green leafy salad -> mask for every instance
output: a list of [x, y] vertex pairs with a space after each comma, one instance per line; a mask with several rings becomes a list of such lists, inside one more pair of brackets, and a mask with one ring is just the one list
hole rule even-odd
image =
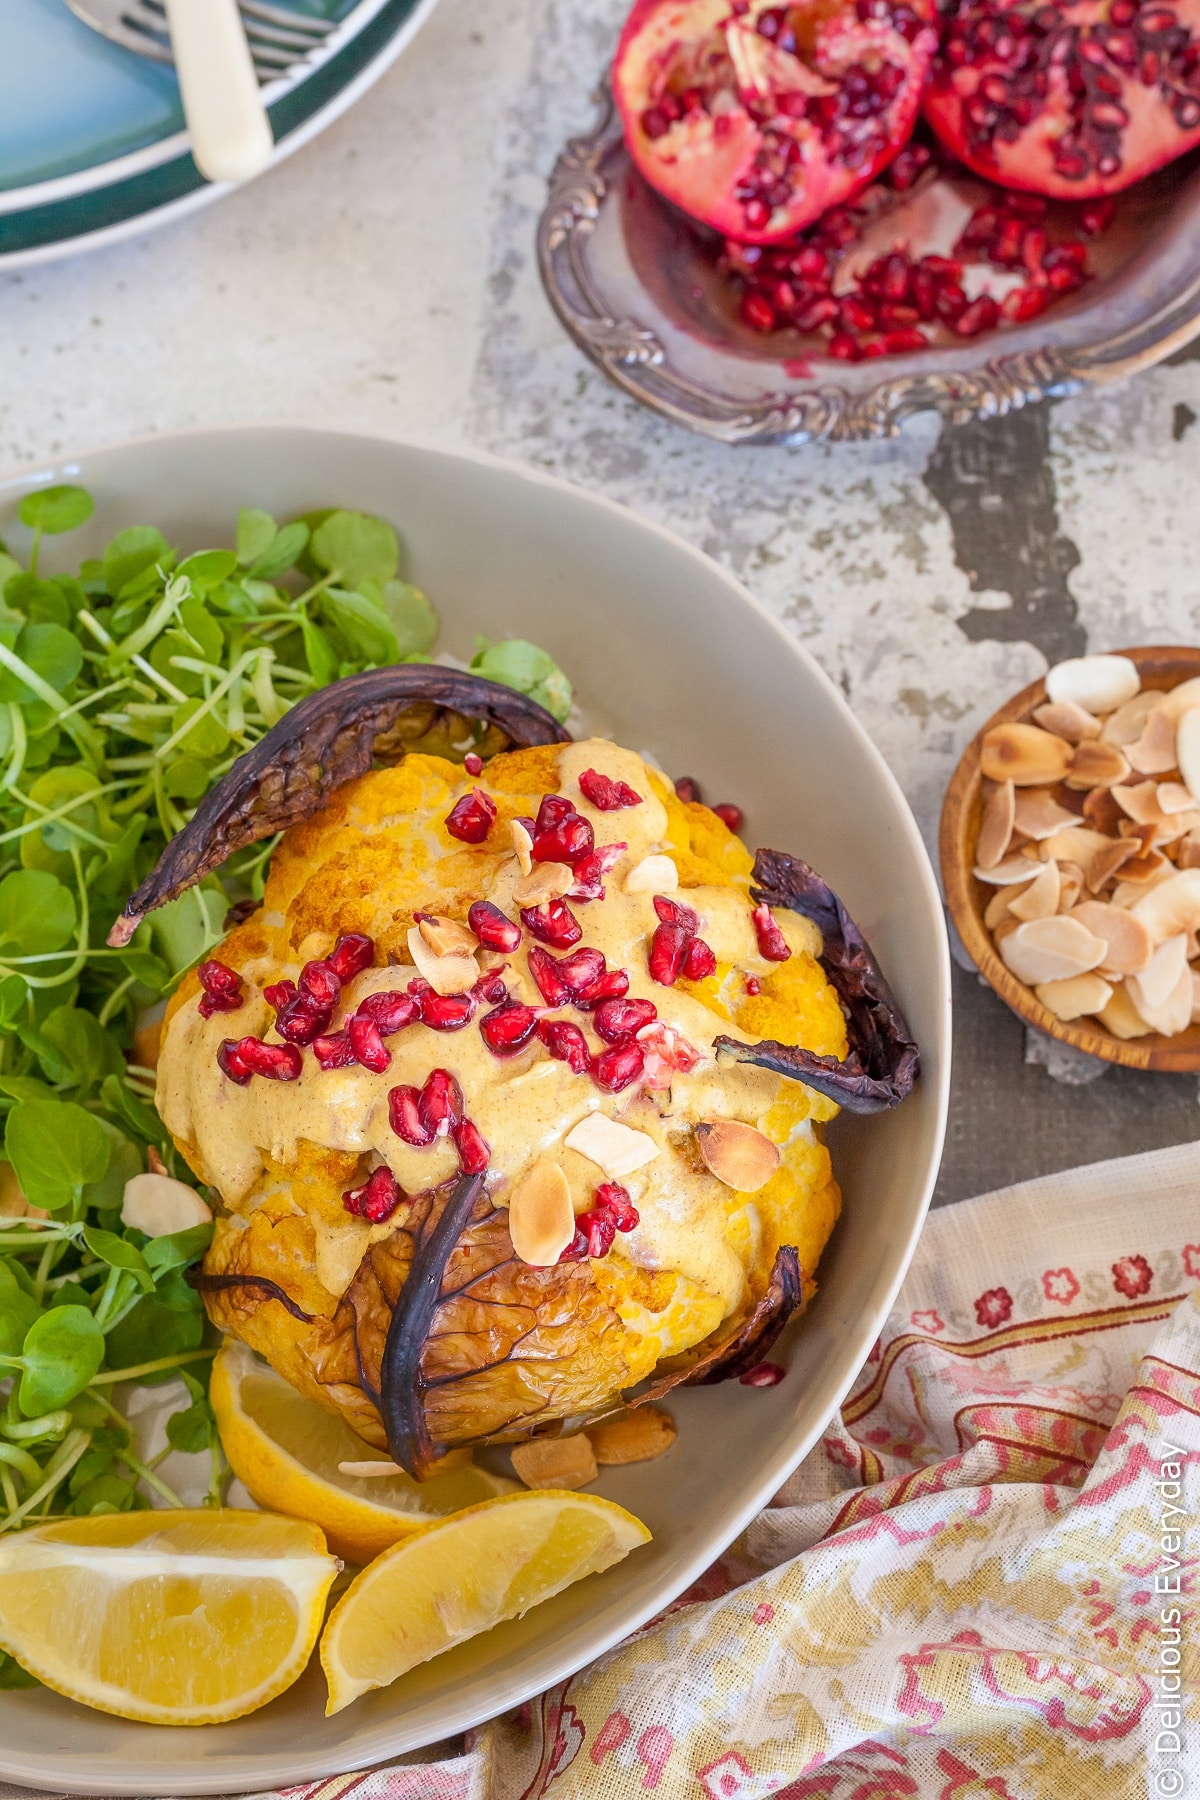
[[[439, 625], [427, 597], [399, 575], [401, 548], [390, 524], [359, 512], [332, 509], [283, 524], [255, 508], [239, 513], [235, 546], [181, 556], [152, 525], [126, 528], [73, 575], [45, 573], [44, 540], [86, 524], [94, 503], [82, 488], [57, 486], [27, 495], [18, 514], [31, 537], [25, 564], [0, 541], [0, 1120], [0, 1533], [49, 1518], [181, 1503], [155, 1469], [171, 1448], [209, 1457], [208, 1500], [219, 1504], [226, 1471], [207, 1398], [206, 1316], [184, 1272], [206, 1249], [211, 1225], [151, 1239], [121, 1222], [125, 1182], [151, 1168], [195, 1185], [152, 1107], [153, 1075], [134, 1048], [175, 982], [219, 940], [230, 903], [261, 896], [274, 839], [237, 853], [222, 870], [145, 920], [126, 949], [109, 949], [104, 939], [127, 898], [210, 787], [299, 699], [336, 678], [386, 664], [430, 659]], [[527, 693], [563, 720], [571, 707], [571, 686], [546, 653], [520, 640], [477, 644], [472, 670]], [[119, 1401], [126, 1383], [181, 1381], [186, 1393], [167, 1423], [167, 1450], [141, 1460]], [[29, 1680], [0, 1654], [0, 1686]], [[422, 740], [421, 747], [460, 756], [449, 742]]]

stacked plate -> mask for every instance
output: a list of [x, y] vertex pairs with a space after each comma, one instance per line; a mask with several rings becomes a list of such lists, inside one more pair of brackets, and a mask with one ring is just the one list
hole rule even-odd
[[[6, 0], [0, 85], [0, 269], [48, 259], [136, 233], [203, 204], [227, 190], [204, 181], [191, 158], [174, 71], [107, 42], [70, 14], [63, 0]], [[302, 0], [293, 10], [337, 22], [320, 48], [263, 90], [280, 160], [324, 128], [374, 82], [411, 39], [437, 0]]]

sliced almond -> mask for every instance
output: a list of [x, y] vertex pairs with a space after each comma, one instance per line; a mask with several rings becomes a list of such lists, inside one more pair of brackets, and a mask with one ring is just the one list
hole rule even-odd
[[1106, 952], [1097, 972], [1106, 976], [1136, 974], [1147, 966], [1153, 953], [1154, 946], [1149, 932], [1141, 919], [1124, 909], [1090, 900], [1075, 907], [1071, 915], [1106, 943]]
[[1154, 691], [1146, 690], [1138, 694], [1118, 708], [1105, 720], [1102, 729], [1102, 740], [1123, 747], [1136, 742], [1141, 734], [1150, 711], [1160, 697]]
[[381, 1457], [377, 1459], [351, 1460], [338, 1461], [339, 1472], [346, 1476], [369, 1479], [387, 1477], [404, 1474], [403, 1468], [387, 1458]]
[[421, 935], [432, 952], [437, 956], [456, 954], [473, 955], [479, 947], [478, 938], [465, 926], [444, 916], [421, 917], [418, 924]]
[[1060, 873], [1060, 888], [1057, 911], [1066, 913], [1072, 911], [1084, 890], [1084, 877], [1082, 869], [1076, 863], [1064, 863], [1058, 865]]
[[511, 1463], [518, 1477], [527, 1487], [535, 1489], [580, 1489], [597, 1478], [598, 1470], [597, 1461], [587, 1434], [579, 1433], [568, 1437], [536, 1438], [515, 1446], [511, 1449]]
[[1044, 729], [1074, 744], [1098, 738], [1101, 730], [1101, 719], [1072, 701], [1047, 702], [1035, 708], [1032, 716], [1036, 723]]
[[1152, 880], [1165, 868], [1170, 868], [1161, 852], [1153, 849], [1141, 853], [1125, 863], [1121, 871], [1122, 883], [1142, 886]]
[[1121, 819], [1126, 816], [1113, 798], [1108, 788], [1098, 786], [1087, 792], [1083, 804], [1083, 817], [1086, 824], [1091, 828], [1111, 836], [1116, 836]]
[[1133, 769], [1145, 774], [1162, 774], [1176, 766], [1176, 721], [1159, 706], [1154, 706], [1148, 714], [1141, 734], [1137, 740], [1126, 748], [1126, 754]]
[[1200, 705], [1195, 705], [1184, 711], [1178, 719], [1176, 742], [1177, 765], [1183, 781], [1196, 803], [1200, 805]]
[[1021, 887], [1011, 886], [997, 889], [989, 900], [983, 916], [983, 922], [988, 931], [995, 931], [1002, 921], [1010, 917], [1009, 901], [1025, 889]]
[[527, 876], [533, 867], [532, 851], [533, 839], [527, 827], [515, 818], [510, 824], [510, 835], [513, 848], [522, 874]]
[[1063, 779], [1069, 769], [1074, 748], [1063, 739], [1038, 727], [1016, 722], [1010, 722], [993, 727], [985, 734], [981, 754], [981, 770], [986, 777], [1000, 783], [1011, 779], [1017, 787], [1048, 785]]
[[974, 871], [975, 878], [986, 884], [1005, 887], [1034, 879], [1039, 872], [1039, 859], [1019, 857], [1007, 857], [1003, 862], [991, 868], [975, 867]]
[[1109, 788], [1126, 780], [1130, 770], [1129, 760], [1116, 745], [1096, 740], [1083, 743], [1076, 748], [1070, 769], [1065, 777], [1066, 785], [1071, 789], [1079, 791], [1095, 788]]
[[1114, 799], [1128, 817], [1139, 823], [1154, 823], [1163, 817], [1157, 801], [1157, 784], [1149, 779], [1137, 784], [1115, 786], [1112, 790]]
[[1106, 943], [1073, 918], [1056, 915], [1022, 923], [999, 943], [1000, 953], [1006, 965], [1018, 979], [1031, 987], [1085, 973], [1098, 966], [1105, 954]]
[[513, 900], [522, 907], [534, 907], [565, 896], [574, 884], [575, 876], [569, 865], [553, 861], [535, 864], [530, 871], [519, 876], [512, 889]]
[[184, 1183], [166, 1175], [145, 1172], [131, 1178], [125, 1182], [121, 1212], [122, 1223], [155, 1239], [211, 1222], [213, 1213], [198, 1193]]
[[1061, 886], [1061, 878], [1058, 864], [1052, 861], [1045, 864], [1037, 878], [1016, 898], [1009, 902], [1009, 911], [1012, 916], [1022, 921], [1048, 917], [1058, 911]]
[[1114, 988], [1112, 997], [1099, 1016], [1099, 1021], [1116, 1037], [1126, 1040], [1146, 1035], [1150, 1029], [1143, 1020], [1126, 992], [1123, 983]]
[[1165, 943], [1144, 975], [1129, 978], [1125, 984], [1128, 995], [1139, 1015], [1151, 1029], [1167, 1037], [1186, 1030], [1191, 1021], [1193, 987], [1192, 972], [1183, 958], [1178, 959], [1179, 966], [1174, 983], [1157, 1001], [1148, 997], [1145, 986], [1146, 977], [1154, 970], [1158, 957], [1169, 948]]
[[509, 1235], [516, 1255], [528, 1265], [543, 1267], [555, 1265], [561, 1253], [573, 1241], [576, 1225], [569, 1184], [561, 1165], [542, 1158], [518, 1179], [510, 1194], [508, 1210]]
[[723, 1183], [738, 1192], [754, 1193], [762, 1188], [778, 1168], [781, 1154], [778, 1146], [754, 1127], [740, 1122], [723, 1120], [696, 1124], [695, 1133], [700, 1153], [709, 1170]]
[[1178, 684], [1171, 690], [1156, 693], [1153, 697], [1153, 704], [1178, 722], [1185, 712], [1200, 705], [1200, 677], [1194, 677]]
[[678, 869], [673, 859], [666, 854], [653, 854], [645, 857], [630, 870], [624, 882], [625, 893], [663, 893], [676, 890], [679, 885]]
[[1185, 934], [1200, 927], [1200, 869], [1189, 869], [1173, 873], [1136, 903], [1132, 913], [1144, 926], [1155, 944], [1159, 945], [1181, 933]]
[[565, 1145], [593, 1162], [611, 1179], [619, 1180], [645, 1166], [659, 1154], [659, 1147], [652, 1137], [596, 1111], [589, 1114], [572, 1128], [564, 1140]]
[[1014, 819], [1014, 787], [1010, 781], [991, 786], [983, 802], [979, 834], [976, 845], [976, 863], [982, 868], [993, 868], [1001, 862], [1011, 841]]
[[618, 1466], [652, 1460], [671, 1448], [677, 1436], [675, 1425], [669, 1414], [657, 1407], [648, 1405], [638, 1407], [589, 1427], [586, 1432], [598, 1464], [602, 1466]]
[[1164, 860], [1161, 868], [1146, 881], [1136, 882], [1120, 880], [1108, 897], [1109, 903], [1116, 907], [1132, 908], [1156, 887], [1174, 878], [1176, 871], [1170, 863]]
[[1158, 944], [1149, 962], [1143, 970], [1128, 978], [1127, 985], [1131, 996], [1141, 1015], [1149, 1021], [1149, 1009], [1161, 1008], [1178, 984], [1180, 975], [1187, 965], [1187, 933], [1180, 932]]
[[1168, 781], [1157, 784], [1157, 801], [1160, 811], [1169, 817], [1193, 809], [1195, 805], [1195, 800], [1186, 786], [1176, 781]]
[[1041, 841], [1038, 846], [1038, 853], [1042, 860], [1066, 860], [1075, 861], [1085, 868], [1093, 855], [1109, 841], [1105, 835], [1083, 825], [1075, 825], [1064, 829]]
[[1019, 928], [1020, 921], [1012, 918], [1011, 914], [1007, 914], [993, 929], [993, 936], [995, 944], [999, 946], [1007, 936]]
[[1017, 794], [1014, 801], [1014, 827], [1022, 836], [1038, 841], [1051, 837], [1060, 830], [1077, 826], [1080, 816], [1062, 806], [1048, 790], [1030, 789]]
[[407, 932], [407, 947], [418, 974], [428, 981], [436, 993], [443, 996], [465, 993], [478, 981], [480, 972], [474, 956], [460, 952], [442, 956], [435, 954], [428, 945], [419, 927], [415, 926]]
[[1062, 661], [1049, 670], [1045, 679], [1046, 694], [1051, 702], [1072, 702], [1094, 714], [1106, 714], [1132, 699], [1139, 691], [1142, 682], [1137, 667], [1129, 658], [1110, 654], [1096, 654]]
[[1085, 883], [1090, 893], [1098, 894], [1123, 867], [1139, 853], [1136, 840], [1130, 839], [1106, 839], [1099, 849], [1095, 851], [1085, 866]]
[[1200, 867], [1200, 830], [1192, 830], [1176, 844], [1175, 857], [1177, 867], [1182, 870]]
[[1113, 990], [1110, 984], [1096, 973], [1087, 973], [1063, 980], [1040, 984], [1035, 990], [1037, 997], [1057, 1019], [1066, 1022], [1085, 1016], [1099, 1014], [1112, 998]]

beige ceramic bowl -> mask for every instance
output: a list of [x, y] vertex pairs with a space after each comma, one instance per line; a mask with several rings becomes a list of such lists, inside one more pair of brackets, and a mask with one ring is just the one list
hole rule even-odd
[[121, 526], [152, 521], [184, 549], [231, 542], [238, 506], [261, 506], [280, 516], [335, 503], [386, 514], [407, 540], [409, 572], [440, 608], [445, 647], [468, 654], [475, 634], [525, 636], [547, 647], [575, 680], [587, 725], [652, 754], [668, 772], [695, 776], [711, 798], [744, 806], [749, 841], [801, 853], [833, 884], [873, 944], [922, 1047], [922, 1076], [913, 1095], [893, 1114], [837, 1122], [830, 1142], [845, 1198], [843, 1218], [821, 1264], [821, 1293], [781, 1346], [789, 1376], [772, 1390], [727, 1385], [671, 1395], [680, 1440], [662, 1462], [605, 1471], [597, 1488], [647, 1521], [655, 1540], [622, 1563], [327, 1719], [318, 1669], [261, 1712], [232, 1724], [181, 1731], [122, 1722], [39, 1690], [0, 1693], [0, 1777], [65, 1792], [151, 1795], [237, 1792], [310, 1780], [433, 1742], [495, 1714], [565, 1677], [671, 1602], [743, 1528], [815, 1441], [874, 1343], [911, 1255], [940, 1162], [949, 1074], [949, 967], [940, 899], [919, 834], [895, 781], [836, 690], [805, 651], [727, 573], [676, 538], [609, 503], [551, 479], [495, 461], [330, 431], [253, 428], [190, 433], [111, 448], [0, 482], [0, 536], [23, 541], [13, 522], [21, 494], [44, 481], [82, 481], [98, 500], [92, 524], [56, 546], [60, 566], [96, 551]]

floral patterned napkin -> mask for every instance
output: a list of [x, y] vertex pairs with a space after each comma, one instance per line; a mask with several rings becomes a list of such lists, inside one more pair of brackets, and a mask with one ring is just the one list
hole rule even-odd
[[[1200, 1288], [1200, 1142], [1029, 1182], [931, 1214], [895, 1311], [826, 1436], [742, 1539], [668, 1615], [549, 1693], [475, 1733], [462, 1755], [347, 1775], [286, 1792], [294, 1800], [624, 1800], [646, 1792], [664, 1800], [1108, 1800], [1200, 1795]], [[26, 1800], [26, 1791], [0, 1785], [0, 1800]]]

